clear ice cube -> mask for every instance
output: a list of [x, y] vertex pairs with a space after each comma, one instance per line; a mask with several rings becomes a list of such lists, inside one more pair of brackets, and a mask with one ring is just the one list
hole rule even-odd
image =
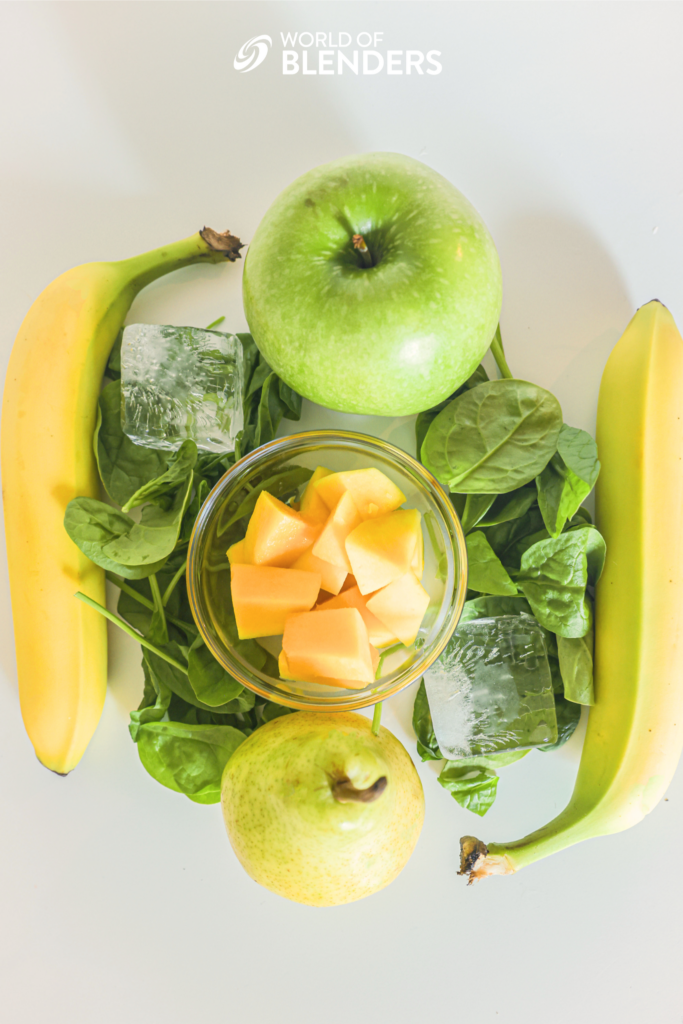
[[557, 725], [551, 673], [542, 628], [531, 618], [526, 616], [505, 615], [473, 620], [459, 625], [441, 657], [427, 671], [424, 678], [435, 734], [441, 751], [446, 758], [455, 759], [554, 743], [557, 737]]
[[137, 444], [149, 447], [175, 450], [188, 438], [194, 440], [199, 448], [214, 452], [229, 452], [234, 450], [236, 435], [243, 427], [243, 350], [239, 338], [235, 335], [189, 327], [141, 324], [126, 326], [123, 332], [121, 352], [122, 430]]

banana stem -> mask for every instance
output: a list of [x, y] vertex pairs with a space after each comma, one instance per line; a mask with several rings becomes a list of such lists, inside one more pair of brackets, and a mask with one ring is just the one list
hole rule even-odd
[[490, 347], [500, 373], [503, 378], [513, 379], [513, 375], [509, 368], [505, 357], [500, 328], [498, 324], [495, 335]]
[[242, 243], [228, 231], [220, 233], [209, 228], [205, 228], [195, 234], [187, 238], [122, 261], [113, 262], [109, 265], [119, 271], [126, 284], [135, 295], [143, 288], [160, 277], [170, 272], [198, 262], [217, 263], [227, 260], [232, 262], [241, 257], [239, 250], [244, 247]]

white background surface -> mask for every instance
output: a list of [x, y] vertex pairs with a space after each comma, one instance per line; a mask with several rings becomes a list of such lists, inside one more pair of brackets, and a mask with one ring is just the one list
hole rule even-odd
[[[3, 374], [14, 336], [31, 301], [64, 268], [90, 260], [122, 258], [189, 234], [206, 223], [249, 240], [268, 205], [290, 180], [317, 164], [351, 153], [392, 149], [420, 158], [451, 179], [482, 213], [498, 246], [504, 273], [503, 335], [513, 372], [554, 390], [570, 423], [593, 431], [599, 379], [606, 357], [638, 305], [657, 296], [683, 325], [683, 8], [680, 4], [354, 3], [159, 3], [4, 3], [0, 8], [0, 159], [2, 219], [0, 353]], [[681, 966], [683, 774], [644, 823], [627, 833], [583, 844], [508, 877], [469, 888], [456, 875], [458, 838], [472, 830], [486, 840], [518, 838], [555, 816], [571, 793], [582, 736], [554, 755], [535, 753], [502, 773], [497, 804], [483, 821], [461, 809], [437, 783], [433, 765], [420, 766], [427, 804], [426, 826], [409, 866], [391, 887], [360, 903], [323, 911], [292, 904], [256, 886], [239, 867], [225, 838], [219, 807], [201, 807], [157, 785], [142, 769], [127, 731], [127, 714], [140, 698], [141, 678], [137, 645], [112, 635], [109, 695], [101, 724], [78, 770], [63, 780], [40, 767], [23, 730], [18, 701], [5, 564], [0, 587], [0, 1017], [9, 1022], [168, 1024], [205, 1020], [266, 1024], [435, 1021], [524, 1022], [683, 1021]], [[444, 71], [435, 77], [281, 77], [279, 32], [308, 30], [385, 32], [382, 49], [439, 49]], [[130, 319], [202, 325], [225, 313], [227, 329], [244, 330], [239, 266], [185, 270], [152, 286], [136, 302]], [[274, 37], [275, 49], [254, 73], [235, 73], [231, 62], [242, 42], [264, 32]], [[385, 705], [384, 722], [413, 750], [410, 691]], [[368, 431], [408, 440], [408, 423], [341, 417]], [[322, 422], [310, 405], [304, 422]]]

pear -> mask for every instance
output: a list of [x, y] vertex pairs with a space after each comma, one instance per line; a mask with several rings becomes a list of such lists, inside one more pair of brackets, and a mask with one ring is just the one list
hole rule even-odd
[[421, 782], [408, 752], [389, 730], [381, 726], [378, 737], [372, 734], [370, 720], [358, 714], [301, 712], [277, 718], [257, 730], [238, 748], [226, 765], [222, 782], [222, 807], [229, 839], [242, 866], [256, 882], [290, 900], [315, 906], [331, 906], [355, 901], [376, 892], [393, 881], [407, 863], [419, 837], [424, 817], [424, 800]]

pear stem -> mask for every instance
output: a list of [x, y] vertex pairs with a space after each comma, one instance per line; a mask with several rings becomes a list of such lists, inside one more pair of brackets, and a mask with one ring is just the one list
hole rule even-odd
[[382, 710], [382, 702], [378, 702], [374, 707], [373, 717], [371, 731], [374, 736], [378, 736], [379, 735]]
[[332, 786], [332, 795], [337, 802], [344, 803], [356, 802], [361, 803], [370, 803], [379, 798], [386, 788], [387, 784], [387, 780], [386, 776], [381, 776], [374, 784], [364, 789], [357, 789], [349, 780], [339, 781]]

